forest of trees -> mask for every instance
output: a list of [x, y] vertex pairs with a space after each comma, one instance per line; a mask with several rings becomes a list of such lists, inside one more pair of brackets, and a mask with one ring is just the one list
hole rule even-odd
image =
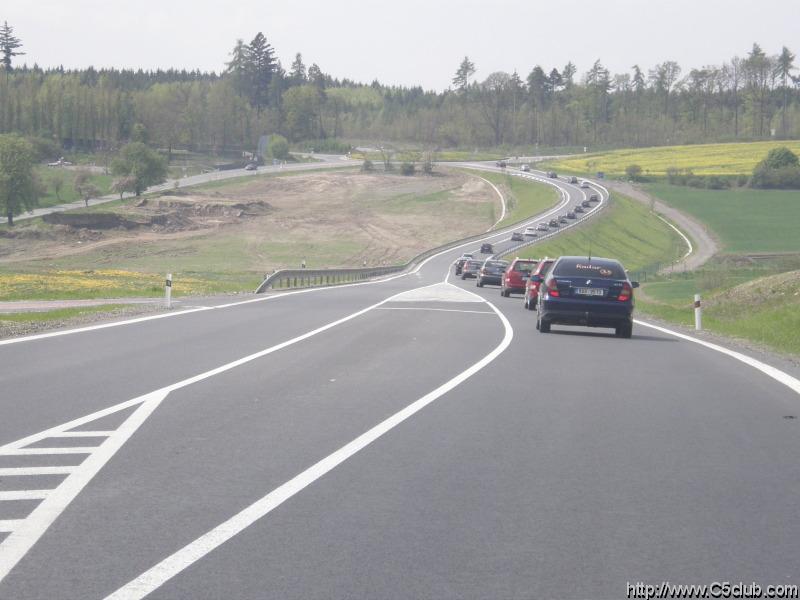
[[363, 84], [327, 75], [316, 63], [307, 68], [300, 53], [295, 56], [287, 72], [263, 34], [259, 33], [248, 43], [238, 40], [222, 73], [175, 70], [142, 71], [88, 68], [77, 70], [18, 65], [22, 44], [8, 24], [0, 28], [0, 133], [13, 132], [52, 140], [65, 149], [93, 151], [118, 149], [126, 141], [142, 141], [169, 151], [179, 148], [218, 154], [254, 149], [260, 135], [281, 133], [294, 143], [332, 138], [369, 143], [397, 143], [436, 148], [487, 148], [620, 147], [800, 137], [800, 78], [794, 76], [794, 55], [785, 46], [779, 55], [769, 56], [757, 43], [745, 54], [718, 65], [686, 69], [669, 60], [648, 68], [634, 65], [629, 73], [613, 74], [598, 60], [582, 75], [571, 61], [561, 69], [533, 66], [528, 74], [496, 72], [476, 81], [477, 67], [467, 57], [459, 64], [450, 88], [442, 93], [375, 83]]

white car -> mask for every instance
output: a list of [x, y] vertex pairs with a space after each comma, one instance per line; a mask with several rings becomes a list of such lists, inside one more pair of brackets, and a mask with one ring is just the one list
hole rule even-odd
[[590, 187], [588, 182], [584, 180], [580, 183], [580, 187], [586, 189]]
[[526, 227], [524, 231], [524, 236], [532, 236], [534, 237], [538, 235], [536, 229], [536, 228], [532, 227]]

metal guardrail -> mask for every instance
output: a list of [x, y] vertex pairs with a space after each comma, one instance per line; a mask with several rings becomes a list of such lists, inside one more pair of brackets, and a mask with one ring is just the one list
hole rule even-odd
[[[521, 224], [529, 221], [535, 217], [528, 216], [497, 230], [485, 232], [462, 238], [422, 252], [403, 265], [375, 267], [328, 269], [284, 269], [278, 270], [265, 278], [255, 291], [257, 294], [266, 292], [269, 288], [275, 290], [330, 286], [345, 284], [374, 279], [402, 272], [412, 268], [428, 258], [437, 254], [453, 248], [512, 230]], [[533, 176], [532, 179], [536, 179], [562, 189], [553, 183], [540, 177]]]

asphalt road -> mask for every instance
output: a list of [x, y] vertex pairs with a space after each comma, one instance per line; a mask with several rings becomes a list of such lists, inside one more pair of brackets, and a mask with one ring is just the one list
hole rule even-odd
[[[462, 251], [478, 249], [476, 243], [435, 256], [415, 271], [380, 282], [276, 294], [129, 323], [0, 344], [0, 540], [0, 599], [170, 598], [624, 598], [628, 582], [797, 584], [800, 541], [797, 503], [800, 481], [798, 418], [800, 383], [786, 375], [783, 382], [734, 357], [638, 322], [632, 340], [616, 339], [609, 331], [554, 327], [550, 335], [539, 334], [519, 295], [502, 299], [498, 288], [453, 278], [451, 264]], [[486, 235], [498, 247], [511, 243], [505, 233]], [[573, 203], [581, 192], [559, 181]]]

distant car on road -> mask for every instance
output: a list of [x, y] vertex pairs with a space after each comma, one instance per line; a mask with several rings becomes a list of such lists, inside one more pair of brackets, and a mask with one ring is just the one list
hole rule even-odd
[[585, 200], [581, 202], [581, 206], [585, 208], [589, 208], [591, 207], [591, 203], [587, 200]]
[[596, 194], [591, 194], [589, 197], [589, 202], [595, 202], [599, 201], [598, 195]]
[[487, 284], [500, 285], [504, 273], [509, 264], [508, 261], [487, 259], [483, 264], [480, 269], [477, 276], [477, 287], [482, 287]]
[[579, 204], [574, 207], [574, 212], [578, 213], [582, 213], [585, 212], [584, 208]]
[[527, 278], [536, 265], [537, 261], [533, 259], [527, 259], [515, 258], [507, 268], [504, 273], [500, 282], [501, 288], [501, 295], [505, 297], [509, 297], [511, 293], [520, 293], [524, 291], [525, 283]]
[[546, 223], [543, 222], [538, 224], [537, 229], [539, 231], [548, 231], [549, 228], [547, 223]]
[[548, 171], [547, 173], [547, 177], [550, 178], [558, 178], [558, 176], [556, 172], [552, 171]]
[[638, 282], [630, 281], [622, 264], [614, 259], [593, 257], [561, 256], [555, 263], [546, 277], [536, 276], [535, 280], [541, 282], [538, 302], [537, 329], [542, 333], [548, 333], [553, 324], [595, 327], [613, 327], [618, 337], [628, 338], [632, 337], [634, 304], [633, 289], [638, 287]]
[[488, 243], [483, 243], [480, 248], [480, 253], [485, 254], [492, 254], [493, 252], [493, 248], [492, 244]]
[[549, 222], [549, 226], [555, 228], [559, 227], [559, 221], [556, 219], [551, 219]]
[[462, 270], [465, 262], [473, 257], [472, 253], [465, 253], [454, 262], [455, 273], [456, 276], [461, 275]]
[[525, 172], [529, 172], [530, 170], [530, 165], [526, 164], [522, 164], [520, 167], [520, 170]]
[[569, 178], [569, 183], [573, 184], [577, 184], [578, 182], [578, 181], [577, 177], [573, 176]]
[[588, 181], [585, 180], [580, 183], [580, 187], [586, 189], [590, 187]]
[[545, 258], [538, 261], [536, 268], [532, 271], [526, 283], [524, 294], [524, 305], [527, 310], [536, 310], [540, 281], [537, 280], [536, 276], [544, 277], [547, 273], [549, 269], [555, 261], [555, 259]]
[[576, 215], [574, 211], [571, 211], [567, 213], [567, 218], [570, 219], [576, 219]]
[[467, 259], [464, 264], [462, 268], [461, 275], [462, 280], [469, 278], [473, 278], [477, 277], [478, 273], [482, 266], [482, 261], [473, 259]]
[[524, 237], [522, 233], [518, 232], [513, 232], [511, 236], [511, 241], [523, 241]]
[[502, 168], [506, 168], [507, 166], [507, 162], [504, 160], [500, 160], [496, 162], [496, 166]]
[[536, 237], [538, 235], [537, 232], [536, 228], [530, 226], [525, 228], [524, 232], [524, 236]]
[[254, 163], [247, 163], [249, 164], [245, 165], [244, 169], [248, 171], [253, 171], [257, 170], [257, 165]]
[[568, 222], [566, 214], [565, 215], [561, 215], [559, 218], [559, 222], [563, 224]]

